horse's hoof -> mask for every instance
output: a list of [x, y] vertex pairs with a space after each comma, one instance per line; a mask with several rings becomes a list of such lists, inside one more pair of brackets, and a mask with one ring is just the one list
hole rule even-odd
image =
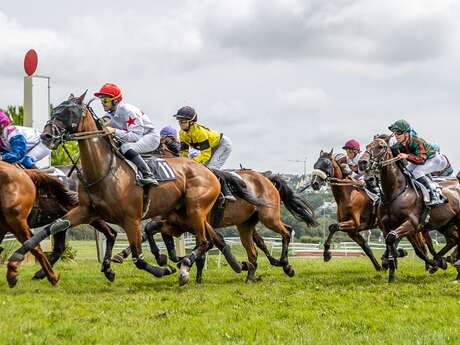
[[446, 270], [448, 267], [446, 260], [443, 256], [442, 258], [440, 258], [437, 262], [437, 266], [444, 270]]
[[187, 272], [181, 271], [180, 275], [179, 276], [179, 285], [182, 286], [186, 285], [188, 283], [189, 279], [189, 273]]
[[327, 251], [329, 252], [324, 252], [323, 255], [324, 262], [327, 262], [331, 260], [332, 256], [331, 252]]
[[7, 279], [8, 285], [10, 288], [14, 288], [16, 285], [18, 280], [16, 276], [14, 277], [8, 277]]
[[11, 257], [7, 260], [10, 262], [22, 262], [24, 260], [25, 256], [23, 254], [16, 252], [11, 255]]
[[2, 247], [0, 247], [0, 254], [3, 252], [4, 248]]
[[158, 258], [156, 258], [157, 263], [159, 266], [163, 266], [167, 265], [168, 259], [168, 257], [164, 254], [160, 254]]
[[42, 270], [38, 270], [40, 271], [37, 271], [34, 275], [32, 279], [35, 280], [41, 280], [45, 278], [46, 276], [45, 272]]
[[376, 271], [380, 272], [384, 269], [379, 265], [375, 265], [377, 266], [374, 266]]
[[56, 286], [58, 283], [60, 279], [60, 274], [58, 273], [56, 274], [50, 279], [49, 280], [50, 283], [54, 286]]
[[175, 267], [168, 265], [165, 266], [167, 273], [164, 275], [170, 275], [176, 273], [177, 271]]
[[118, 254], [114, 256], [114, 258], [113, 256], [111, 260], [112, 262], [120, 264], [123, 263], [124, 259], [121, 255]]
[[430, 266], [429, 270], [427, 271], [431, 274], [433, 274], [437, 272], [438, 268], [437, 266]]
[[399, 248], [397, 249], [398, 257], [402, 258], [408, 255], [408, 253], [405, 249]]
[[294, 277], [295, 273], [294, 269], [289, 265], [285, 266], [283, 266], [283, 269], [284, 273], [290, 277]]
[[104, 271], [104, 274], [107, 279], [111, 282], [113, 282], [115, 280], [116, 274], [115, 272], [111, 270], [112, 271]]
[[197, 277], [196, 280], [196, 284], [202, 284], [202, 278], [201, 277]]
[[255, 280], [252, 278], [247, 278], [245, 281], [246, 284], [251, 284], [255, 283]]

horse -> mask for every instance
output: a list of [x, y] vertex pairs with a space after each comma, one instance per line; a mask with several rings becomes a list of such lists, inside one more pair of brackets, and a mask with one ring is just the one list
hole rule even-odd
[[[164, 159], [176, 174], [176, 179], [164, 182], [153, 188], [137, 185], [135, 172], [119, 153], [111, 137], [88, 104], [83, 103], [86, 92], [79, 97], [72, 96], [53, 109], [52, 114], [42, 133], [42, 142], [53, 150], [61, 143], [71, 139], [78, 141], [82, 170], [80, 174], [80, 182], [78, 192], [79, 204], [60, 219], [47, 226], [27, 241], [10, 257], [8, 261], [22, 261], [25, 253], [51, 234], [58, 233], [78, 224], [87, 224], [99, 217], [108, 222], [120, 225], [125, 231], [131, 248], [133, 261], [136, 267], [158, 277], [173, 274], [176, 270], [172, 266], [156, 267], [146, 262], [142, 254], [141, 239], [141, 220], [161, 216], [165, 218], [175, 214], [196, 233], [197, 247], [182, 262], [179, 277], [179, 285], [188, 283], [190, 266], [196, 259], [204, 254], [209, 244], [207, 235], [213, 239], [218, 237], [214, 230], [207, 221], [207, 217], [220, 193], [220, 184], [212, 172], [202, 165], [191, 160], [180, 158]], [[183, 213], [177, 210], [179, 205]]]
[[[383, 232], [386, 236], [386, 250], [389, 267], [389, 275], [388, 279], [390, 283], [395, 282], [397, 265], [396, 244], [398, 240], [406, 236], [413, 235], [421, 231], [438, 230], [447, 238], [447, 244], [436, 254], [432, 260], [419, 254], [415, 248], [417, 254], [423, 258], [427, 264], [435, 268], [447, 268], [443, 255], [460, 243], [459, 227], [460, 223], [460, 187], [458, 181], [452, 182], [448, 181], [440, 183], [443, 194], [447, 199], [448, 203], [432, 209], [426, 207], [420, 193], [407, 175], [403, 173], [397, 158], [393, 157], [392, 151], [387, 141], [377, 136], [371, 143], [366, 146], [366, 150], [361, 157], [359, 163], [360, 169], [369, 173], [377, 173], [382, 195], [382, 201], [379, 206], [378, 213]], [[455, 264], [458, 273], [455, 280], [460, 282], [460, 259]]]
[[[225, 172], [217, 172], [232, 188], [236, 197], [236, 202], [230, 202], [221, 207], [218, 202], [209, 216], [214, 228], [224, 228], [230, 226], [236, 226], [243, 246], [247, 254], [249, 265], [246, 279], [248, 283], [255, 281], [255, 274], [257, 267], [257, 252], [256, 245], [263, 251], [272, 265], [282, 267], [284, 272], [290, 277], [294, 276], [295, 272], [288, 262], [288, 250], [291, 236], [292, 228], [281, 221], [281, 200], [294, 217], [303, 221], [309, 226], [317, 225], [312, 209], [305, 200], [291, 190], [287, 184], [280, 176], [274, 175], [265, 176], [255, 171], [247, 169], [242, 169], [235, 171], [251, 192], [257, 197], [265, 201], [266, 205], [256, 205], [247, 202], [247, 197], [237, 189], [239, 178]], [[154, 234], [160, 232], [166, 245], [170, 259], [175, 262], [180, 260], [175, 253], [174, 242], [171, 237], [177, 237], [188, 231], [194, 233], [178, 220], [174, 224], [170, 221], [154, 220], [145, 227], [145, 240], [149, 241], [150, 247], [159, 264], [163, 264], [159, 255], [159, 249], [154, 240]], [[256, 231], [256, 225], [260, 222], [268, 228], [282, 236], [282, 247], [281, 256], [279, 260], [272, 256], [266, 246], [263, 239]], [[197, 261], [197, 274], [196, 279], [197, 283], [201, 283], [204, 260]], [[115, 256], [115, 262], [121, 262], [130, 254], [129, 247]]]
[[[369, 230], [379, 227], [377, 213], [372, 200], [365, 191], [362, 183], [344, 175], [339, 163], [336, 160], [332, 150], [331, 152], [321, 151], [318, 159], [314, 165], [314, 169], [312, 175], [311, 185], [314, 190], [318, 190], [327, 182], [329, 182], [334, 198], [337, 204], [337, 217], [338, 223], [329, 225], [329, 234], [324, 244], [324, 261], [328, 262], [332, 257], [330, 249], [332, 238], [337, 231], [344, 231], [354, 241], [360, 246], [371, 261], [374, 267], [377, 271], [381, 271], [382, 267], [376, 259], [367, 241], [359, 232]], [[417, 235], [408, 237], [411, 243], [426, 254], [425, 240], [420, 236]], [[404, 257], [408, 253], [402, 249], [398, 249], [398, 257]], [[428, 248], [435, 254], [431, 239], [429, 238]], [[387, 265], [384, 261], [384, 269]]]
[[[332, 239], [334, 234], [338, 231], [344, 231], [354, 241], [360, 246], [371, 261], [374, 267], [378, 271], [382, 270], [381, 266], [375, 257], [366, 239], [359, 232], [371, 229], [376, 228], [376, 215], [374, 211], [373, 201], [367, 194], [359, 183], [353, 180], [349, 177], [345, 177], [339, 164], [336, 160], [332, 150], [328, 152], [321, 151], [318, 159], [314, 165], [314, 169], [311, 175], [311, 185], [314, 190], [319, 190], [326, 182], [330, 181], [331, 190], [337, 205], [337, 217], [338, 223], [329, 225], [329, 234], [324, 244], [324, 261], [328, 262], [332, 257], [330, 249]], [[342, 181], [338, 183], [333, 179]]]

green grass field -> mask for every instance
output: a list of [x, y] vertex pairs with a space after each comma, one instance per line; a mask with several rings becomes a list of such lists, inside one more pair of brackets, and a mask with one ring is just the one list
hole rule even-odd
[[[397, 284], [387, 285], [385, 273], [376, 273], [367, 258], [334, 259], [327, 264], [319, 260], [301, 259], [291, 260], [296, 272], [295, 278], [286, 277], [280, 268], [270, 267], [264, 257], [260, 256], [258, 274], [261, 278], [260, 282], [248, 285], [244, 283], [245, 276], [233, 273], [227, 265], [217, 270], [215, 258], [211, 258], [201, 286], [191, 283], [184, 287], [178, 287], [176, 275], [158, 279], [136, 269], [130, 261], [114, 267], [118, 275], [114, 283], [107, 282], [94, 259], [94, 243], [73, 242], [78, 251], [78, 261], [69, 263], [59, 263], [55, 268], [62, 274], [58, 287], [51, 287], [47, 281], [32, 281], [31, 278], [38, 265], [22, 266], [20, 280], [16, 288], [9, 289], [5, 280], [0, 283], [1, 295], [0, 344], [460, 344], [460, 285], [452, 282], [455, 272], [453, 267], [432, 275], [426, 274], [420, 261], [409, 257], [401, 260]], [[5, 266], [0, 266], [4, 276]]]

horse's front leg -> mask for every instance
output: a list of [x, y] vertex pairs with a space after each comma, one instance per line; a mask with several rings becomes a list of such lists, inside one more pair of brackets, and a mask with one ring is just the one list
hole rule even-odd
[[389, 278], [388, 280], [390, 284], [391, 283], [395, 282], [396, 278], [397, 260], [398, 255], [397, 246], [398, 240], [405, 236], [412, 233], [415, 233], [416, 227], [411, 220], [405, 220], [399, 227], [394, 230], [390, 231], [386, 236], [386, 249], [388, 253]]
[[327, 238], [324, 244], [323, 258], [325, 262], [327, 262], [331, 260], [332, 256], [332, 254], [330, 250], [332, 239], [335, 233], [340, 230], [339, 224], [335, 223], [329, 226], [329, 233]]
[[[65, 245], [66, 231], [62, 231], [64, 232], [60, 232], [53, 235], [53, 249], [52, 253], [48, 256], [48, 260], [51, 266], [53, 267], [56, 262], [57, 262], [64, 252], [65, 250]], [[42, 279], [46, 277], [46, 272], [42, 269], [41, 269], [35, 273], [33, 277], [33, 279], [41, 280]]]
[[117, 235], [117, 232], [113, 229], [105, 222], [100, 219], [97, 219], [90, 224], [98, 231], [104, 234], [106, 238], [106, 247], [102, 263], [101, 270], [104, 274], [107, 279], [111, 282], [113, 282], [115, 278], [115, 272], [111, 268], [111, 258], [113, 249]]
[[174, 268], [169, 266], [161, 267], [157, 267], [151, 265], [145, 261], [144, 256], [142, 252], [142, 237], [140, 229], [140, 219], [132, 218], [126, 218], [124, 222], [123, 227], [126, 233], [129, 243], [131, 250], [132, 258], [133, 262], [138, 269], [142, 269], [148, 272], [156, 277], [160, 277], [171, 274], [175, 272]]
[[66, 215], [43, 228], [42, 230], [38, 232], [31, 238], [24, 242], [22, 246], [17, 250], [13, 254], [9, 259], [10, 262], [20, 262], [24, 260], [25, 254], [40, 244], [43, 240], [52, 235], [65, 231], [72, 226], [83, 224], [88, 224], [91, 220], [91, 210], [85, 206], [78, 206], [67, 213]]

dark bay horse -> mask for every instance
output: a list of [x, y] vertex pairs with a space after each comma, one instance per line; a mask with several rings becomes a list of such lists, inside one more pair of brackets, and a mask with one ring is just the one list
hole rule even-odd
[[[290, 277], [294, 276], [294, 271], [288, 262], [288, 252], [292, 228], [281, 221], [281, 200], [293, 216], [303, 221], [309, 226], [314, 226], [316, 223], [313, 210], [301, 197], [293, 192], [282, 178], [276, 175], [265, 176], [253, 170], [245, 169], [234, 171], [240, 176], [251, 193], [267, 203], [256, 205], [248, 202], [246, 197], [240, 193], [231, 185], [236, 197], [236, 202], [227, 203], [224, 207], [220, 216], [216, 220], [215, 212], [219, 212], [218, 204], [209, 216], [214, 228], [221, 228], [236, 225], [242, 244], [245, 248], [250, 265], [244, 270], [248, 271], [246, 281], [250, 282], [254, 281], [258, 255], [256, 245], [265, 253], [272, 265], [282, 267], [284, 272]], [[171, 259], [177, 261], [174, 248], [174, 242], [166, 236], [180, 236], [187, 231], [193, 233], [192, 229], [188, 228], [178, 219], [174, 220], [170, 219], [166, 221], [160, 220], [153, 221], [146, 226], [146, 234], [152, 251], [158, 262], [159, 256], [159, 250], [153, 238], [155, 233], [161, 232]], [[256, 226], [259, 222], [282, 237], [282, 250], [280, 260], [275, 259], [270, 253], [265, 244], [263, 238], [256, 232]], [[201, 282], [204, 260], [197, 261], [197, 282]], [[129, 255], [129, 247], [119, 254], [118, 262]], [[227, 182], [233, 177], [226, 175]]]
[[[425, 257], [425, 262], [432, 267], [440, 267], [444, 265], [443, 255], [460, 243], [459, 229], [460, 223], [460, 187], [458, 181], [441, 183], [443, 195], [448, 199], [448, 203], [429, 210], [424, 204], [423, 197], [420, 192], [415, 189], [408, 176], [404, 174], [398, 163], [394, 158], [389, 144], [383, 139], [377, 138], [367, 146], [359, 162], [361, 169], [371, 173], [376, 172], [378, 176], [380, 187], [382, 191], [382, 202], [379, 206], [378, 212], [383, 232], [386, 236], [386, 243], [389, 266], [389, 282], [394, 282], [397, 266], [396, 243], [402, 237], [412, 235], [421, 231], [438, 230], [447, 238], [447, 245], [439, 251], [432, 260]], [[455, 280], [460, 281], [460, 260], [455, 263], [458, 274]]]
[[13, 254], [9, 261], [22, 261], [24, 254], [49, 235], [63, 231], [72, 226], [91, 223], [95, 219], [99, 217], [108, 222], [120, 225], [125, 230], [131, 248], [133, 260], [136, 267], [159, 277], [173, 273], [174, 269], [170, 266], [156, 267], [149, 264], [143, 258], [141, 243], [140, 220], [161, 216], [165, 218], [175, 213], [178, 205], [182, 203], [184, 212], [178, 215], [188, 227], [194, 229], [197, 239], [197, 248], [182, 261], [179, 283], [184, 284], [189, 280], [189, 268], [197, 258], [203, 255], [209, 244], [207, 234], [211, 238], [218, 237], [206, 219], [220, 192], [219, 182], [209, 169], [191, 160], [178, 158], [166, 159], [175, 172], [177, 179], [165, 182], [154, 188], [144, 188], [137, 185], [135, 175], [132, 169], [119, 155], [112, 141], [91, 109], [83, 103], [85, 94], [77, 98], [71, 97], [52, 110], [52, 117], [45, 127], [42, 136], [42, 141], [52, 149], [70, 138], [78, 140], [82, 168], [81, 183], [79, 187], [79, 205], [57, 221], [49, 225], [35, 235]]

